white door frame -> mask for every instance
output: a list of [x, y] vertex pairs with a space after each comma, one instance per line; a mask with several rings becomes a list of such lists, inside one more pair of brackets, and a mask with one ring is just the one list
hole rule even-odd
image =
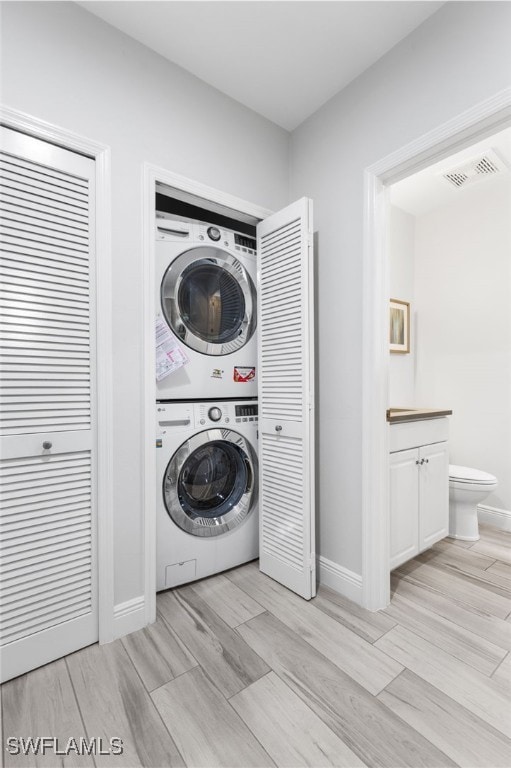
[[390, 598], [389, 559], [388, 538], [389, 534], [388, 425], [386, 418], [389, 366], [388, 335], [389, 270], [386, 249], [386, 223], [388, 211], [388, 186], [508, 126], [511, 122], [511, 87], [498, 93], [382, 159], [365, 170], [364, 191], [363, 315], [362, 472], [362, 563], [363, 606], [374, 611], [386, 607]]
[[96, 348], [96, 389], [97, 461], [97, 522], [98, 604], [98, 619], [99, 643], [106, 643], [114, 639], [114, 549], [113, 526], [113, 480], [112, 469], [113, 459], [112, 378], [111, 259], [110, 148], [67, 130], [6, 106], [0, 106], [0, 124], [7, 127], [92, 158], [95, 162], [96, 208], [95, 214], [96, 264], [96, 321], [101, 330], [97, 335]]
[[157, 182], [203, 199], [205, 208], [209, 202], [221, 205], [231, 209], [234, 217], [237, 212], [248, 215], [260, 220], [270, 215], [272, 211], [186, 177], [146, 162], [143, 169], [143, 228], [142, 232], [143, 274], [143, 354], [142, 421], [141, 429], [143, 437], [143, 557], [145, 622], [149, 624], [156, 620], [156, 466], [155, 443], [155, 411], [156, 393], [155, 368], [155, 337], [154, 322], [156, 313], [154, 284], [155, 276], [154, 266], [155, 256], [155, 191]]

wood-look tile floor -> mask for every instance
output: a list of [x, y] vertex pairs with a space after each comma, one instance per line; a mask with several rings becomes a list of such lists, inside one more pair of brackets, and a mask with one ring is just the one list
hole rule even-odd
[[481, 525], [481, 540], [474, 545], [447, 539], [400, 568], [392, 575], [392, 600], [387, 610], [369, 613], [325, 587], [311, 603], [302, 600], [260, 573], [255, 563], [159, 595], [157, 623], [107, 646], [91, 646], [3, 685], [2, 694], [3, 736], [57, 736], [64, 744], [71, 737], [120, 737], [124, 745], [123, 756], [15, 757], [3, 751], [4, 766], [151, 766], [156, 768], [173, 766], [239, 768], [247, 766], [347, 766], [499, 768], [511, 767], [511, 562], [511, 534]]

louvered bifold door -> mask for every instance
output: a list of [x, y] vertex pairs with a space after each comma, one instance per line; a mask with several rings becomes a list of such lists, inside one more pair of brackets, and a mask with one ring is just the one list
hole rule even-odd
[[264, 220], [258, 226], [259, 402], [260, 500], [260, 570], [308, 600], [315, 595], [314, 415], [313, 288], [312, 202], [305, 198]]
[[94, 160], [5, 128], [1, 128], [0, 157], [0, 406], [0, 673], [3, 681], [98, 640], [95, 557], [94, 300]]

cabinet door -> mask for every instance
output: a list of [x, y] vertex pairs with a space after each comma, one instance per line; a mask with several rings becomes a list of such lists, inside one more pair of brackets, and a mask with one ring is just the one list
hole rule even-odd
[[419, 511], [419, 552], [430, 547], [437, 541], [448, 535], [449, 503], [449, 465], [448, 442], [441, 442], [419, 448], [420, 469], [419, 476], [419, 496], [420, 500]]
[[419, 494], [418, 449], [413, 449], [390, 453], [390, 570], [415, 556], [418, 552], [418, 500]]

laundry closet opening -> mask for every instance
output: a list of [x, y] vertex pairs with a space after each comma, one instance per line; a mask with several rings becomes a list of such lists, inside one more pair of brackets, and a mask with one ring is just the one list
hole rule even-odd
[[[312, 354], [311, 203], [304, 199], [277, 214], [150, 166], [146, 170], [146, 268], [145, 281], [147, 345], [145, 408], [146, 414], [145, 487], [146, 590], [147, 622], [155, 619], [155, 593], [215, 574], [260, 557], [261, 569], [308, 599], [315, 594], [315, 574], [312, 464]], [[269, 272], [266, 281], [260, 257], [261, 243], [266, 243]], [[263, 420], [260, 405], [266, 401], [266, 416]], [[296, 489], [297, 476], [304, 487]]]
[[239, 221], [234, 211], [210, 210], [199, 200], [180, 200], [157, 184], [155, 219], [155, 297], [157, 317], [156, 365], [157, 547], [156, 552], [157, 590], [163, 590], [218, 573], [259, 557], [258, 513], [258, 446], [257, 361], [256, 222]]

